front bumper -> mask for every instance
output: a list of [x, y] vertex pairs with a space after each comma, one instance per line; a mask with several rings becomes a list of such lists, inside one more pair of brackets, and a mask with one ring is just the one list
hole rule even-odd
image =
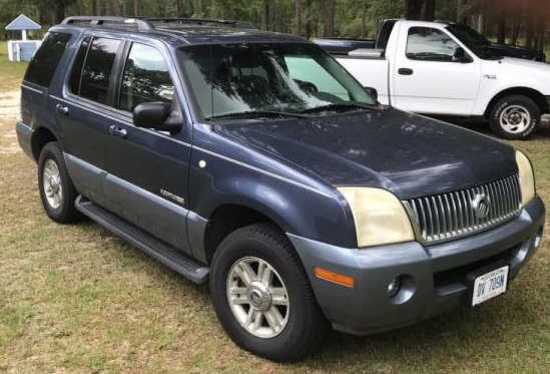
[[[469, 296], [466, 274], [474, 270], [503, 261], [510, 265], [510, 279], [514, 278], [522, 267], [531, 257], [535, 251], [535, 238], [544, 226], [545, 208], [541, 199], [537, 196], [524, 208], [516, 219], [486, 232], [446, 243], [425, 247], [417, 242], [412, 242], [361, 249], [342, 248], [288, 234], [302, 261], [309, 277], [318, 302], [335, 329], [350, 333], [364, 335], [392, 329], [411, 324], [467, 303]], [[352, 289], [317, 278], [314, 274], [315, 266], [354, 277], [356, 283]], [[387, 286], [398, 275], [403, 279], [401, 290], [394, 298], [388, 298]]]

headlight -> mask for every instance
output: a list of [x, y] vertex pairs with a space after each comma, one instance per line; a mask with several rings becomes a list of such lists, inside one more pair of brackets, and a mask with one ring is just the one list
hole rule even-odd
[[395, 195], [385, 190], [375, 188], [357, 187], [339, 187], [338, 189], [346, 199], [352, 211], [356, 229], [358, 246], [361, 247], [411, 241], [415, 238], [409, 217], [402, 204]]
[[516, 151], [516, 160], [519, 172], [519, 179], [521, 191], [522, 202], [522, 206], [525, 206], [531, 199], [535, 197], [535, 187], [534, 176], [532, 166], [528, 158], [520, 151]]

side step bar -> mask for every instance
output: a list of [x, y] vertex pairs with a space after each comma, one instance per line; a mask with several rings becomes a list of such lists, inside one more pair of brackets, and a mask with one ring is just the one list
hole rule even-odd
[[107, 229], [124, 240], [137, 247], [163, 264], [197, 284], [207, 283], [209, 271], [208, 267], [197, 262], [189, 257], [185, 254], [120, 218], [88, 200], [82, 196], [78, 196], [75, 202], [76, 209], [86, 216]]

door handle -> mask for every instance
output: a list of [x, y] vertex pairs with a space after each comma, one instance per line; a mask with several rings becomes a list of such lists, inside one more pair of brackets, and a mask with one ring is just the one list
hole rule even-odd
[[66, 106], [60, 103], [57, 103], [55, 107], [58, 112], [62, 114], [67, 115], [69, 114], [69, 108]]
[[109, 128], [109, 134], [114, 136], [122, 138], [126, 138], [127, 134], [127, 130], [117, 126], [113, 125], [112, 124]]
[[411, 75], [413, 74], [413, 70], [409, 68], [399, 68], [398, 70], [398, 74], [403, 75]]

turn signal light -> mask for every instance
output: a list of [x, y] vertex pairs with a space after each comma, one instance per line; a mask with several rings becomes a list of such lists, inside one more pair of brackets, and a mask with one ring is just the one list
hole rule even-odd
[[323, 268], [317, 267], [315, 269], [315, 274], [318, 278], [334, 283], [347, 287], [352, 288], [354, 287], [355, 282], [354, 278], [349, 276], [333, 272]]

